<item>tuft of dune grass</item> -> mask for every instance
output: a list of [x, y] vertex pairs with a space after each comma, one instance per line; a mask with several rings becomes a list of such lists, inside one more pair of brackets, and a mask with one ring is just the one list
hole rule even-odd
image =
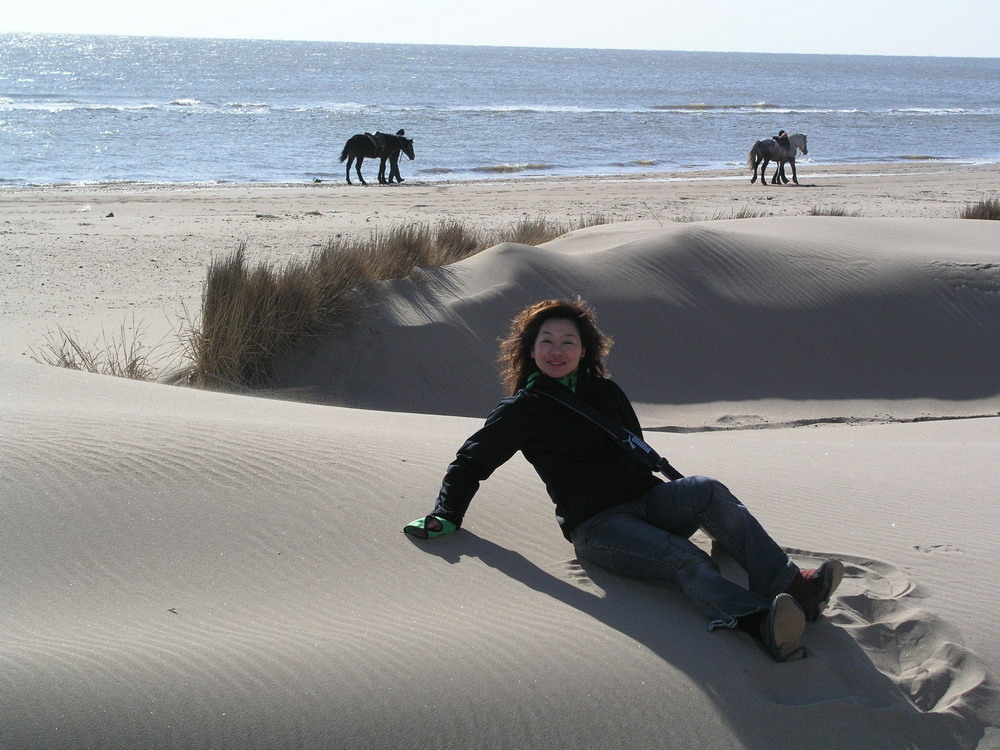
[[82, 342], [78, 333], [58, 327], [56, 332], [49, 332], [44, 343], [37, 349], [29, 346], [30, 356], [34, 362], [87, 372], [139, 380], [152, 380], [157, 370], [155, 353], [159, 345], [151, 346], [142, 341], [146, 326], [141, 323], [137, 325], [134, 316], [129, 330], [123, 321], [118, 335], [109, 335], [103, 331], [100, 338], [91, 343]]
[[608, 223], [604, 216], [581, 219], [578, 225], [568, 225], [541, 218], [526, 218], [508, 227], [491, 232], [476, 232], [460, 222], [446, 221], [434, 226], [426, 224], [405, 225], [372, 232], [367, 239], [334, 238], [308, 259], [293, 261], [280, 269], [263, 262], [252, 265], [248, 260], [245, 242], [231, 254], [213, 261], [207, 272], [198, 324], [189, 325], [186, 344], [191, 364], [185, 376], [193, 386], [238, 390], [266, 388], [271, 380], [276, 362], [309, 337], [328, 335], [348, 325], [363, 294], [378, 282], [417, 276], [418, 269], [447, 266], [504, 241], [537, 246], [579, 227]]
[[827, 207], [813, 206], [808, 215], [817, 216], [846, 217], [860, 217], [862, 213], [855, 211], [849, 211], [845, 208], [840, 206]]
[[738, 208], [732, 208], [728, 211], [724, 210], [717, 211], [709, 220], [714, 220], [751, 219], [769, 216], [769, 212], [764, 208], [753, 206], [742, 206]]
[[991, 198], [967, 205], [959, 214], [959, 218], [969, 219], [1000, 220], [1000, 199], [996, 198]]

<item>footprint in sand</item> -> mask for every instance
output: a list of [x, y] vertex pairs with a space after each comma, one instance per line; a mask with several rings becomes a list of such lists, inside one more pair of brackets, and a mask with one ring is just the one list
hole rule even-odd
[[[874, 666], [891, 680], [916, 708], [925, 713], [971, 715], [979, 702], [977, 696], [987, 688], [987, 673], [982, 660], [962, 645], [961, 633], [941, 618], [918, 605], [915, 582], [902, 570], [888, 563], [850, 556], [837, 556], [845, 563], [845, 578], [825, 613], [832, 624], [846, 631], [871, 660]], [[815, 567], [819, 560], [832, 556], [799, 550], [786, 550], [801, 567]], [[944, 544], [919, 549], [929, 553], [961, 553], [960, 549]]]
[[955, 545], [947, 544], [939, 544], [935, 545], [914, 545], [913, 549], [929, 554], [962, 554], [963, 550]]
[[[975, 747], [990, 722], [982, 708], [991, 704], [990, 678], [982, 660], [962, 644], [962, 636], [954, 626], [921, 606], [921, 597], [917, 584], [905, 571], [891, 564], [869, 558], [784, 548], [796, 564], [805, 569], [817, 567], [824, 558], [837, 557], [845, 564], [845, 577], [819, 622], [807, 629], [805, 644], [810, 658], [775, 671], [766, 667], [750, 669], [747, 687], [761, 693], [765, 702], [807, 710], [834, 705], [845, 722], [893, 722], [903, 737], [918, 738], [920, 742], [906, 747]], [[601, 571], [576, 559], [565, 563], [563, 579], [583, 592], [600, 595], [605, 578]], [[692, 539], [714, 557], [724, 575], [745, 585], [745, 573], [704, 534], [696, 534]], [[929, 553], [962, 552], [944, 545], [925, 548]]]

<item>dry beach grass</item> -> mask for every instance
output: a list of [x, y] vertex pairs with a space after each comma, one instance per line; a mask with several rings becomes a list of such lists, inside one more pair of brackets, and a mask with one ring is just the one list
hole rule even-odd
[[[365, 239], [332, 238], [323, 249], [300, 261], [293, 261], [279, 269], [262, 262], [252, 269], [247, 266], [245, 245], [211, 264], [203, 292], [201, 314], [190, 332], [190, 367], [185, 375], [188, 382], [198, 386], [256, 389], [269, 386], [275, 361], [288, 354], [306, 338], [330, 334], [348, 325], [358, 303], [356, 297], [379, 282], [407, 278], [419, 273], [420, 269], [446, 266], [503, 241], [535, 246], [569, 231], [571, 227], [557, 225], [541, 217], [532, 217], [483, 235], [454, 220], [436, 225], [403, 225], [372, 233]], [[580, 226], [597, 225], [598, 219], [580, 220]]]

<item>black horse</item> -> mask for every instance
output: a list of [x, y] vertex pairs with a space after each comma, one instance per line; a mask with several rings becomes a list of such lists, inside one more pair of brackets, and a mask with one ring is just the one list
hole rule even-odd
[[[356, 160], [355, 168], [359, 181], [363, 184], [367, 184], [361, 173], [361, 167], [365, 158], [380, 158], [378, 178], [380, 184], [391, 184], [394, 178], [399, 184], [403, 181], [398, 168], [399, 152], [405, 153], [410, 160], [414, 159], [413, 139], [405, 138], [405, 130], [401, 129], [394, 135], [380, 132], [356, 134], [348, 140], [340, 156], [340, 162], [347, 161], [346, 170], [347, 183], [352, 184], [350, 178], [351, 165]], [[390, 164], [390, 172], [388, 182], [385, 177], [385, 168], [387, 159]]]

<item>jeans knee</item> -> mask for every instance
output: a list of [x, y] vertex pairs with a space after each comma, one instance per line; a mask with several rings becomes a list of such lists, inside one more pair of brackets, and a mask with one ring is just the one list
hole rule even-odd
[[696, 503], [697, 507], [703, 510], [709, 505], [715, 494], [715, 489], [719, 482], [709, 477], [700, 475], [697, 475], [686, 478], [684, 481], [688, 482], [689, 490], [697, 501]]

